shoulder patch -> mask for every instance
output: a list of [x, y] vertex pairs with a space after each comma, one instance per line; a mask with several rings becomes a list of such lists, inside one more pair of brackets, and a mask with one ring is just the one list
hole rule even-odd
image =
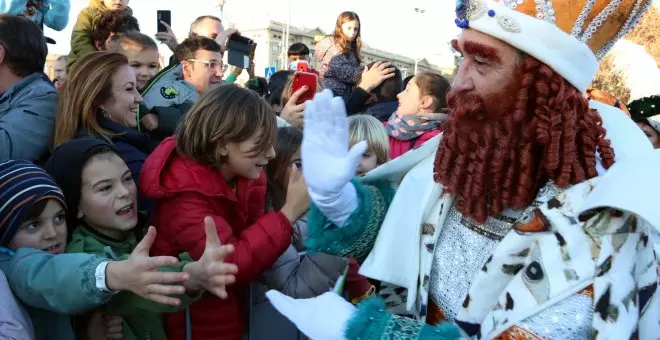
[[174, 87], [170, 86], [168, 87], [161, 87], [160, 89], [160, 93], [162, 96], [163, 97], [167, 99], [172, 99], [176, 97], [179, 93]]

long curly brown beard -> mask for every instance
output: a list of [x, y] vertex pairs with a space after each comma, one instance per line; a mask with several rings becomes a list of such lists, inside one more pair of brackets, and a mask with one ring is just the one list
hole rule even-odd
[[[471, 93], [449, 93], [447, 97], [450, 118], [445, 124], [444, 137], [437, 152], [434, 168], [434, 180], [443, 185], [445, 191], [456, 196], [456, 209], [465, 216], [479, 223], [484, 223], [489, 214], [500, 214], [504, 208], [524, 208], [532, 203], [541, 187], [549, 180], [553, 180], [558, 187], [564, 188], [596, 176], [596, 152], [600, 153], [602, 166], [609, 168], [614, 162], [614, 153], [606, 136], [599, 113], [589, 108], [587, 101], [580, 92], [549, 67], [530, 56], [524, 56], [518, 70], [518, 77], [506, 86], [497, 98], [481, 98]], [[506, 94], [517, 94], [507, 101]]]

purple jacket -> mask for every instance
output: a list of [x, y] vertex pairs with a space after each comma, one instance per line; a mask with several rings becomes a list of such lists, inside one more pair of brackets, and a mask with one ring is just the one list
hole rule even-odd
[[0, 309], [0, 339], [31, 340], [35, 339], [32, 323], [27, 313], [17, 301], [10, 288], [5, 275], [4, 272], [0, 271], [0, 306], [3, 306]]

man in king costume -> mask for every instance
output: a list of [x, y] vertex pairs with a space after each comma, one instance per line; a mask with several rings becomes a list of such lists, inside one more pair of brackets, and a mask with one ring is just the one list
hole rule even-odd
[[332, 291], [312, 299], [296, 300], [272, 291], [267, 294], [274, 306], [312, 339], [436, 339], [465, 338], [536, 339], [658, 339], [660, 335], [660, 304], [657, 255], [654, 246], [660, 224], [660, 214], [655, 197], [645, 192], [658, 192], [660, 157], [634, 123], [619, 109], [585, 99], [584, 94], [598, 68], [598, 61], [618, 39], [634, 27], [652, 0], [467, 0], [458, 2], [456, 24], [464, 30], [451, 44], [464, 57], [447, 98], [450, 119], [444, 123], [445, 133], [360, 179], [352, 178], [367, 145], [360, 143], [349, 149], [347, 120], [341, 100], [324, 91], [307, 105], [302, 153], [303, 169], [313, 203], [310, 212], [309, 247], [314, 250], [358, 259], [362, 263], [361, 274], [407, 291], [407, 316], [389, 314], [382, 299], [374, 298], [354, 307]]

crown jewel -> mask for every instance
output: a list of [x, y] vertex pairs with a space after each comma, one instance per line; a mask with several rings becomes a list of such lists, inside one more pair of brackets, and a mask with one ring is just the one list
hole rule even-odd
[[[632, 30], [649, 8], [653, 0], [500, 0], [495, 1], [511, 9], [557, 26], [561, 30], [588, 46], [597, 58], [601, 59], [619, 39]], [[481, 0], [458, 0], [456, 9], [457, 15], [457, 26], [467, 29], [470, 20], [476, 19], [481, 16], [485, 3]], [[510, 19], [495, 19], [511, 24]]]

